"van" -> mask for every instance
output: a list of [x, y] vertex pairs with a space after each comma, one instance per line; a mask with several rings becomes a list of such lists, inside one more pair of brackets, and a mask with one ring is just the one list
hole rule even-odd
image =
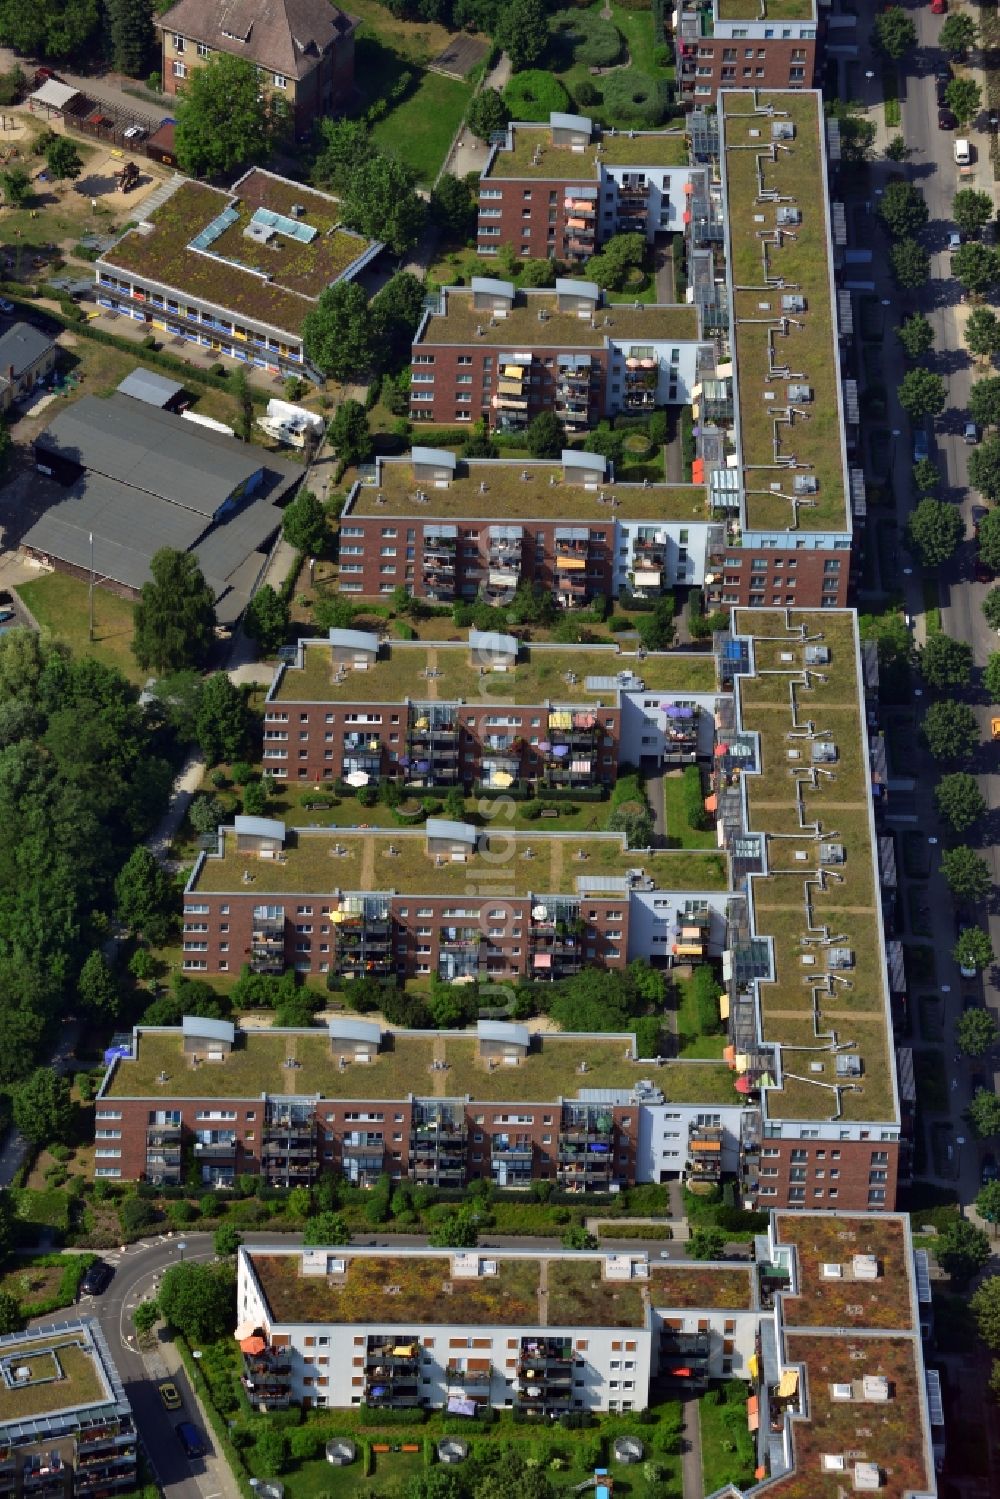
[[961, 167], [970, 166], [972, 159], [972, 153], [970, 141], [966, 138], [957, 138], [954, 142], [953, 148], [955, 164]]

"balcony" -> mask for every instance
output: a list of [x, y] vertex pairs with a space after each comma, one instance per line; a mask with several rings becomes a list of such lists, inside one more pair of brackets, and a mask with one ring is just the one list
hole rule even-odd
[[661, 1333], [659, 1348], [659, 1373], [663, 1376], [676, 1378], [707, 1377], [711, 1354], [711, 1342], [709, 1332], [685, 1332], [664, 1327]]
[[231, 1162], [235, 1160], [238, 1146], [235, 1134], [230, 1138], [215, 1140], [195, 1140], [194, 1147], [196, 1158], [200, 1161], [222, 1161]]
[[244, 1354], [242, 1383], [250, 1403], [255, 1409], [270, 1410], [286, 1408], [290, 1403], [291, 1363], [287, 1353], [283, 1350], [267, 1349], [259, 1354]]
[[449, 1363], [446, 1368], [446, 1376], [448, 1384], [466, 1388], [489, 1387], [492, 1379], [492, 1366], [485, 1369], [469, 1369], [453, 1363]]

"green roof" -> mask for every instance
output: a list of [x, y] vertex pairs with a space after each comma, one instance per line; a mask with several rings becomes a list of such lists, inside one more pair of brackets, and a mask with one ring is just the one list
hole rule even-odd
[[[474, 307], [472, 290], [461, 288], [445, 288], [445, 313], [431, 313], [419, 341], [420, 345], [470, 345], [516, 349], [537, 347], [603, 349], [607, 340], [640, 344], [673, 340], [692, 342], [698, 339], [698, 311], [693, 304], [641, 304], [638, 308], [621, 304], [597, 308], [593, 326], [574, 312], [558, 310], [556, 293], [539, 292], [523, 293], [504, 317], [491, 322], [491, 311]], [[547, 316], [541, 321], [538, 312], [545, 311]]]
[[114, 1396], [106, 1381], [90, 1337], [84, 1329], [70, 1332], [53, 1329], [40, 1331], [38, 1336], [29, 1336], [0, 1343], [0, 1358], [13, 1366], [29, 1368], [31, 1380], [12, 1388], [0, 1378], [0, 1442], [4, 1423], [52, 1415], [73, 1408], [113, 1401]]
[[[736, 389], [745, 503], [745, 531], [851, 531], [841, 412], [840, 365], [832, 303], [830, 218], [823, 178], [824, 151], [822, 101], [817, 93], [757, 94], [739, 91], [720, 93], [719, 105], [724, 124], [724, 178]], [[776, 464], [777, 457], [794, 456], [801, 473], [818, 479], [818, 491], [796, 507], [793, 503], [793, 472]], [[802, 220], [775, 240], [777, 214], [784, 209], [799, 209]], [[791, 120], [795, 138], [772, 143], [772, 125]], [[781, 297], [791, 293], [805, 297], [805, 311], [784, 313]], [[789, 386], [809, 386], [812, 398], [807, 402], [789, 396]], [[775, 421], [776, 412], [794, 410], [791, 424]], [[773, 339], [773, 362], [790, 373], [769, 377]], [[759, 197], [758, 167], [768, 195]], [[776, 331], [787, 316], [786, 332]]]
[[605, 133], [600, 137], [600, 151], [595, 141], [583, 151], [552, 143], [549, 123], [516, 122], [511, 126], [513, 139], [511, 151], [503, 148], [497, 151], [483, 178], [500, 180], [527, 178], [582, 183], [598, 180], [598, 163], [613, 167], [680, 167], [689, 163], [687, 142], [683, 132]]
[[815, 20], [817, 14], [815, 0], [715, 0], [718, 18], [723, 21], [758, 20], [804, 21]]

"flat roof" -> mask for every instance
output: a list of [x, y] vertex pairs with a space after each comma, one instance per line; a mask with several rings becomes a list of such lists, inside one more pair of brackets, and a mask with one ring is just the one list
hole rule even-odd
[[742, 20], [795, 20], [806, 21], [816, 19], [817, 12], [814, 0], [715, 0], [716, 13], [721, 20], [731, 21]]
[[386, 643], [378, 659], [361, 672], [333, 662], [331, 647], [323, 640], [303, 641], [303, 665], [280, 667], [268, 703], [305, 702], [464, 702], [468, 704], [540, 705], [543, 701], [616, 707], [620, 698], [617, 689], [605, 687], [591, 693], [586, 686], [587, 676], [605, 680], [627, 671], [642, 681], [645, 690], [667, 692], [714, 692], [717, 684], [712, 656], [680, 653], [617, 654], [613, 647], [604, 650], [584, 647], [522, 647], [516, 663], [502, 672], [484, 671], [472, 661], [473, 647], [468, 643]]
[[[735, 610], [733, 633], [752, 637], [755, 676], [736, 679], [738, 725], [760, 735], [760, 772], [740, 778], [747, 801], [749, 830], [765, 833], [769, 875], [749, 877], [753, 932], [772, 939], [775, 980], [758, 984], [762, 1040], [791, 1048], [782, 1054], [783, 1086], [766, 1092], [766, 1113], [774, 1118], [827, 1119], [837, 1118], [838, 1100], [844, 1121], [896, 1121], [891, 1016], [886, 980], [866, 731], [859, 677], [856, 614], [851, 610]], [[825, 993], [824, 928], [832, 945], [850, 950], [852, 966], [835, 974]], [[813, 774], [807, 723], [836, 748], [836, 759]], [[861, 1058], [862, 1074], [853, 1079], [836, 1074], [833, 1035], [841, 1053]], [[841, 845], [844, 860], [820, 877], [821, 840]], [[827, 647], [831, 659], [805, 675], [807, 645]], [[798, 781], [806, 826], [801, 827], [795, 798]]]
[[[705, 485], [652, 483], [646, 485], [598, 480], [597, 490], [565, 479], [563, 461], [475, 460], [460, 463], [446, 485], [428, 490], [426, 482], [415, 478], [410, 457], [378, 462], [375, 478], [360, 484], [340, 525], [350, 525], [352, 516], [388, 518], [400, 515], [427, 523], [436, 518], [446, 519], [603, 521], [621, 520], [710, 523]], [[593, 465], [573, 463], [569, 466], [593, 473]], [[429, 496], [424, 502], [416, 498], [418, 492]]]
[[61, 1427], [65, 1416], [76, 1410], [93, 1412], [93, 1407], [111, 1407], [127, 1412], [128, 1405], [102, 1333], [91, 1318], [75, 1318], [0, 1337], [0, 1365], [11, 1372], [24, 1366], [32, 1372], [29, 1379], [12, 1383], [0, 1376], [0, 1435], [4, 1440], [36, 1434], [42, 1438], [50, 1421], [58, 1419]]
[[[470, 883], [492, 871], [491, 881], [496, 882], [497, 858], [487, 831], [477, 851], [461, 862], [443, 861], [428, 851], [425, 828], [416, 831], [300, 830], [287, 834], [282, 861], [263, 859], [238, 851], [233, 830], [223, 830], [223, 854], [209, 854], [196, 866], [188, 887], [192, 896], [199, 892], [251, 892], [262, 897], [331, 894], [335, 891], [388, 891], [432, 897], [468, 894]], [[505, 896], [577, 894], [577, 879], [624, 878], [630, 869], [642, 868], [663, 889], [724, 889], [725, 857], [716, 851], [644, 851], [625, 848], [624, 834], [610, 833], [574, 836], [506, 831], [496, 837], [504, 851], [503, 882]], [[605, 897], [592, 890], [589, 899], [614, 898], [614, 892]], [[690, 883], [693, 857], [698, 884]], [[686, 877], [677, 885], [676, 873], [683, 869]]]
[[512, 149], [500, 147], [483, 174], [484, 179], [510, 179], [529, 178], [564, 181], [568, 183], [596, 181], [599, 176], [599, 166], [639, 168], [644, 167], [684, 167], [689, 160], [686, 136], [680, 131], [633, 132], [605, 132], [582, 150], [552, 143], [552, 129], [549, 123], [511, 122]]
[[120, 383], [117, 388], [118, 393], [126, 395], [161, 409], [183, 392], [184, 388], [182, 383], [169, 380], [164, 376], [141, 367], [135, 367]]
[[[227, 191], [181, 178], [174, 192], [139, 227], [130, 230], [99, 260], [101, 264], [213, 304], [252, 324], [261, 324], [299, 336], [305, 316], [325, 287], [339, 280], [360, 260], [379, 245], [340, 226], [341, 211], [339, 199], [255, 167]], [[260, 209], [318, 231], [308, 243], [280, 230], [265, 245], [243, 233]], [[192, 247], [194, 242], [230, 208], [234, 215], [204, 249]]]
[[[723, 184], [739, 452], [742, 469], [746, 531], [851, 532], [851, 518], [841, 400], [840, 363], [832, 282], [830, 214], [825, 187], [825, 144], [821, 94], [812, 91], [761, 93], [738, 90], [719, 90]], [[793, 505], [795, 473], [818, 480], [817, 494], [802, 496], [806, 503]], [[777, 232], [780, 213], [797, 210], [802, 218], [783, 233]], [[803, 296], [805, 309], [785, 311], [784, 296]], [[794, 137], [775, 141], [772, 130], [790, 121]], [[809, 402], [788, 393], [795, 385], [811, 388]], [[778, 466], [775, 455], [796, 460], [798, 469]], [[770, 379], [772, 339], [774, 366], [788, 372]], [[776, 423], [776, 414], [791, 412], [791, 420]]]
[[[912, 1252], [902, 1217], [877, 1214], [831, 1215], [801, 1215], [793, 1211], [776, 1214], [776, 1230], [781, 1244], [795, 1246], [797, 1258], [796, 1294], [783, 1295], [782, 1314], [786, 1327], [878, 1328], [897, 1332], [913, 1327]], [[867, 1279], [855, 1272], [855, 1256], [874, 1258], [877, 1271], [875, 1278]], [[835, 1265], [841, 1271], [839, 1277], [831, 1272]]]
[[399, 1328], [444, 1324], [544, 1328], [608, 1327], [641, 1328], [647, 1322], [642, 1281], [613, 1281], [603, 1278], [604, 1258], [596, 1256], [516, 1256], [490, 1252], [497, 1273], [474, 1276], [453, 1275], [452, 1255], [421, 1252], [399, 1255], [343, 1253], [344, 1271], [333, 1277], [302, 1273], [302, 1251], [281, 1254], [268, 1250], [247, 1253], [244, 1261], [252, 1267], [274, 1323], [369, 1324]]
[[[627, 1060], [632, 1037], [549, 1033], [537, 1037], [530, 1053], [515, 1066], [493, 1067], [480, 1057], [476, 1032], [385, 1032], [382, 1048], [367, 1062], [356, 1064], [348, 1054], [341, 1068], [341, 1043], [323, 1030], [237, 1030], [235, 1049], [220, 1061], [196, 1067], [184, 1050], [181, 1028], [136, 1028], [135, 1056], [115, 1062], [102, 1098], [207, 1098], [259, 1100], [264, 1093], [278, 1097], [293, 1088], [296, 1096], [322, 1095], [327, 1099], [405, 1100], [410, 1097], [493, 1102], [554, 1102], [559, 1098], [576, 1100], [581, 1089], [630, 1089], [651, 1077], [650, 1061]], [[668, 1061], [653, 1070], [652, 1077], [669, 1102], [734, 1102], [733, 1073], [720, 1061]]]
[[[422, 345], [470, 345], [516, 349], [537, 347], [603, 349], [607, 342], [698, 341], [698, 309], [692, 304], [616, 304], [597, 308], [592, 322], [573, 311], [560, 311], [555, 292], [518, 292], [519, 299], [504, 317], [493, 320], [489, 309], [475, 308], [471, 288], [443, 288], [444, 312], [431, 312], [418, 342]], [[538, 312], [547, 313], [541, 321]]]

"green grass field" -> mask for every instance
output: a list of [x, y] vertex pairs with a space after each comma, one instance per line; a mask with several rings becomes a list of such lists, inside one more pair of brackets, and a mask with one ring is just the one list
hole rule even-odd
[[744, 1384], [742, 1400], [723, 1404], [718, 1399], [730, 1392], [728, 1388], [708, 1390], [699, 1403], [699, 1412], [704, 1492], [710, 1494], [730, 1483], [746, 1486], [752, 1483], [754, 1471], [754, 1444], [747, 1427], [746, 1389]]
[[95, 638], [92, 644], [88, 639], [88, 584], [57, 571], [17, 587], [17, 592], [42, 629], [50, 631], [53, 637], [68, 644], [75, 654], [89, 656], [114, 667], [136, 684], [142, 683], [147, 675], [138, 668], [130, 649], [133, 636], [133, 603], [99, 587], [94, 589]]
[[678, 1056], [685, 1059], [721, 1059], [728, 1037], [721, 1028], [718, 1034], [705, 1034], [701, 1032], [695, 997], [693, 980], [675, 980], [678, 994], [677, 1022]]
[[424, 74], [417, 88], [374, 127], [374, 138], [379, 148], [397, 157], [416, 172], [420, 183], [425, 186], [431, 186], [445, 159], [448, 149], [462, 119], [472, 94], [471, 85], [430, 72]]
[[717, 847], [717, 837], [714, 829], [702, 831], [691, 828], [685, 812], [682, 775], [667, 775], [663, 779], [667, 838], [678, 841], [676, 846], [683, 848], [706, 849]]

